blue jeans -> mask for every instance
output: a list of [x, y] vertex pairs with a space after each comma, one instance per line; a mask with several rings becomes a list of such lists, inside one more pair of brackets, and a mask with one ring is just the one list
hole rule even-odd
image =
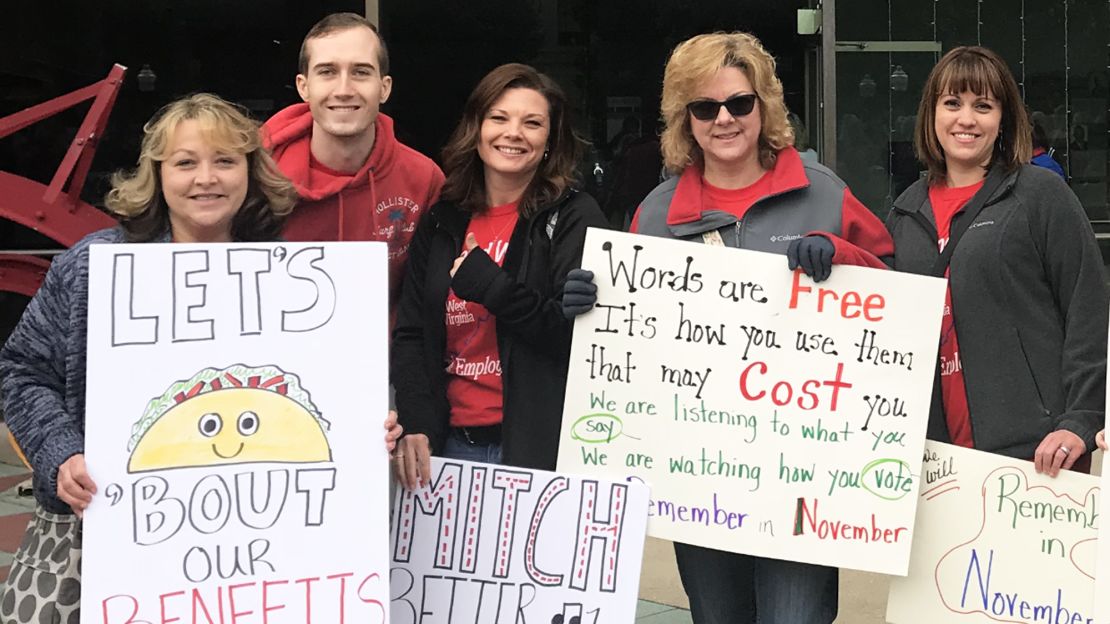
[[449, 459], [462, 460], [493, 464], [501, 464], [501, 444], [470, 444], [453, 431], [448, 434], [442, 453], [442, 457]]
[[739, 554], [679, 543], [675, 543], [675, 552], [682, 583], [690, 602], [693, 624], [830, 624], [836, 617], [838, 609], [838, 569], [821, 566]]

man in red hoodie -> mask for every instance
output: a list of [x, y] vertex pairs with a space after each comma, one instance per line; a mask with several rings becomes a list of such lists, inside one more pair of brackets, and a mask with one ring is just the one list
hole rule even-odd
[[327, 16], [311, 28], [301, 45], [296, 85], [303, 102], [278, 111], [264, 126], [264, 135], [281, 171], [292, 180], [301, 198], [287, 222], [284, 235], [291, 241], [385, 241], [389, 248], [390, 309], [392, 314], [403, 277], [403, 268], [414, 229], [424, 211], [437, 200], [445, 176], [430, 159], [396, 140], [392, 119], [378, 110], [388, 100], [392, 87], [386, 46], [372, 23], [355, 13], [338, 13]]

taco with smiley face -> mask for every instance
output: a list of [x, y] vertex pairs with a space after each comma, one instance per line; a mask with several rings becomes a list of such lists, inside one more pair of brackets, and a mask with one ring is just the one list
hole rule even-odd
[[243, 365], [234, 365], [224, 369], [206, 368], [187, 380], [176, 382], [161, 396], [150, 401], [141, 419], [133, 427], [128, 449], [132, 452], [127, 471], [133, 473], [174, 468], [263, 462], [302, 463], [331, 461], [331, 451], [324, 433], [330, 425], [320, 414], [295, 375], [273, 366], [250, 367]]

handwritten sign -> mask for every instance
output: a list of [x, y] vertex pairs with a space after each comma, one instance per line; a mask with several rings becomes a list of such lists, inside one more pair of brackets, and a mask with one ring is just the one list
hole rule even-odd
[[388, 471], [381, 424], [387, 412], [386, 251], [384, 244], [97, 245], [91, 248], [90, 273], [86, 439], [86, 460], [100, 491], [86, 514], [82, 598], [82, 623], [191, 622], [209, 624], [242, 621], [279, 623], [388, 622]]
[[927, 622], [1014, 622], [1075, 624], [1091, 622], [1100, 491], [1096, 477], [1063, 470], [1056, 479], [1036, 473], [1031, 462], [929, 441], [924, 451], [917, 519], [909, 576], [892, 579], [886, 619], [895, 624]]
[[[1097, 552], [1096, 578], [1100, 581], [1100, 586], [1105, 587], [1108, 579], [1110, 579], [1110, 528], [1103, 530], [1100, 525]], [[1102, 591], [1095, 594], [1094, 612], [1096, 616], [1094, 621], [1100, 624], [1110, 624], [1110, 592]], [[1106, 490], [1110, 487], [1110, 464], [1104, 452], [1102, 458], [1101, 489]], [[1104, 498], [1101, 502], [1100, 513], [1104, 516], [1110, 514], [1110, 502]], [[1108, 386], [1106, 406], [1110, 406], [1110, 386]], [[1104, 414], [1104, 430], [1110, 423]], [[1110, 353], [1110, 344], [1108, 344], [1108, 353]]]
[[415, 492], [398, 488], [394, 506], [391, 582], [392, 624], [558, 622], [587, 624], [634, 623], [647, 516], [648, 490], [643, 484], [586, 479], [548, 472], [433, 458], [433, 481]]
[[896, 574], [905, 573], [912, 531], [917, 471], [930, 401], [944, 284], [931, 278], [839, 265], [821, 285], [787, 269], [784, 256], [595, 230], [588, 233], [582, 265], [594, 272], [598, 290], [597, 308], [576, 320], [558, 465], [560, 470], [643, 480], [652, 486], [649, 533], [656, 537], [749, 554]]

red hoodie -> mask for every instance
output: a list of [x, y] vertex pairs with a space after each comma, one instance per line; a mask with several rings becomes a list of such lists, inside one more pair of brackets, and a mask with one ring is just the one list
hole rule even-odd
[[390, 311], [397, 301], [410, 242], [421, 215], [437, 200], [445, 177], [432, 160], [396, 140], [391, 117], [381, 113], [377, 115], [375, 141], [367, 162], [354, 174], [344, 174], [330, 169], [313, 158], [309, 149], [313, 122], [308, 105], [303, 103], [289, 106], [276, 114], [264, 124], [263, 136], [281, 171], [294, 182], [300, 199], [285, 225], [284, 236], [291, 241], [385, 241], [389, 248]]

